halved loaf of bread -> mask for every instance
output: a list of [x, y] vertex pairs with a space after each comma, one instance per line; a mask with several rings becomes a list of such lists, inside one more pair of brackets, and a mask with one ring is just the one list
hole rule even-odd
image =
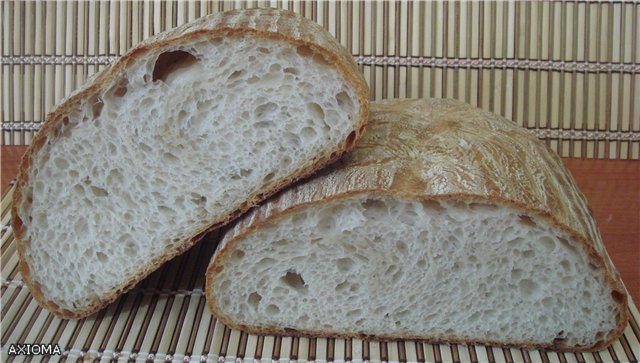
[[225, 235], [207, 271], [207, 297], [210, 310], [227, 325], [253, 333], [304, 334], [323, 336], [357, 336], [384, 339], [417, 339], [435, 342], [479, 343], [570, 350], [592, 350], [602, 348], [621, 334], [627, 320], [626, 291], [607, 255], [587, 202], [559, 158], [537, 139], [511, 121], [454, 100], [393, 100], [372, 104], [369, 126], [358, 146], [337, 163], [312, 178], [277, 195], [239, 220]]
[[367, 87], [350, 54], [318, 25], [291, 12], [269, 8], [221, 13], [200, 19], [144, 41], [53, 109], [22, 162], [13, 204], [13, 228], [18, 241], [22, 275], [38, 302], [61, 317], [76, 318], [85, 316], [104, 306], [167, 260], [189, 248], [201, 234], [228, 221], [286, 185], [335, 160], [359, 138], [368, 115]]

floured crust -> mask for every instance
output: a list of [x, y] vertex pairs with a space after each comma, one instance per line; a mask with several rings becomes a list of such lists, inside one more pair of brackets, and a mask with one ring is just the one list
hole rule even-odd
[[[11, 223], [17, 243], [20, 260], [19, 266], [24, 280], [38, 303], [61, 318], [78, 319], [89, 315], [104, 307], [171, 258], [184, 252], [197, 242], [204, 233], [224, 225], [266, 198], [299, 179], [304, 177], [340, 158], [345, 152], [353, 147], [362, 134], [368, 118], [368, 89], [365, 81], [348, 51], [335, 40], [330, 34], [317, 24], [290, 11], [275, 9], [252, 9], [248, 10], [236, 10], [210, 15], [144, 40], [113, 64], [94, 75], [68, 97], [56, 105], [32, 141], [23, 158], [19, 169], [13, 198]], [[321, 56], [329, 63], [335, 66], [348, 83], [355, 89], [359, 100], [360, 114], [354, 125], [353, 131], [336, 149], [309, 161], [295, 173], [279, 183], [273, 183], [249, 198], [239, 209], [220, 220], [212, 221], [210, 226], [194, 232], [193, 237], [179, 243], [173, 248], [140, 268], [139, 273], [84, 308], [72, 311], [59, 307], [56, 303], [45, 298], [38, 282], [31, 277], [29, 261], [25, 258], [25, 251], [29, 246], [30, 241], [26, 240], [24, 226], [19, 217], [19, 206], [29, 182], [28, 173], [34, 158], [46, 142], [55, 142], [68, 113], [77, 105], [114, 86], [122, 73], [138, 59], [160, 50], [170, 50], [183, 43], [215, 37], [246, 35], [258, 38], [285, 41], [294, 46], [307, 46], [312, 52]]]
[[[561, 339], [549, 344], [536, 344], [532, 342], [507, 341], [439, 339], [418, 336], [382, 335], [373, 338], [386, 340], [411, 339], [443, 343], [482, 344], [570, 351], [592, 351], [604, 348], [621, 336], [628, 320], [627, 293], [605, 249], [588, 203], [559, 157], [544, 144], [511, 121], [458, 101], [434, 100], [392, 100], [372, 103], [368, 130], [356, 147], [341, 160], [303, 183], [298, 184], [275, 196], [240, 219], [224, 236], [207, 270], [207, 300], [211, 311], [225, 324], [254, 334], [276, 334], [342, 337], [363, 337], [359, 334], [324, 330], [312, 331], [298, 331], [282, 327], [260, 327], [235, 324], [217, 308], [213, 287], [217, 272], [223, 269], [235, 244], [267, 223], [272, 223], [298, 210], [361, 194], [423, 200], [445, 200], [488, 203], [514, 208], [536, 217], [580, 242], [592, 260], [604, 274], [618, 308], [616, 329], [603, 334], [603, 338], [591, 346], [567, 346]], [[389, 123], [394, 123], [394, 127], [384, 127]]]

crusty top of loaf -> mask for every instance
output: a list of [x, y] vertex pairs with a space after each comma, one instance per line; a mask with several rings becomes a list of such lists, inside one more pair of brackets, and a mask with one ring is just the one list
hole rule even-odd
[[[111, 65], [90, 77], [84, 84], [55, 106], [49, 113], [45, 122], [33, 139], [20, 165], [12, 205], [12, 226], [17, 242], [22, 276], [37, 301], [60, 317], [69, 318], [80, 318], [88, 315], [103, 307], [172, 257], [183, 252], [196, 242], [202, 234], [231, 220], [260, 201], [294, 181], [305, 176], [337, 159], [359, 139], [368, 117], [368, 88], [350, 53], [319, 25], [290, 11], [277, 9], [249, 9], [231, 11], [209, 15], [144, 40]], [[123, 72], [140, 59], [159, 50], [170, 49], [185, 42], [222, 36], [238, 36], [249, 35], [260, 38], [286, 41], [295, 46], [308, 47], [308, 51], [322, 57], [328, 63], [337, 68], [343, 76], [356, 90], [360, 104], [360, 118], [354, 121], [356, 131], [332, 154], [312, 160], [297, 173], [270, 190], [266, 190], [255, 198], [246, 202], [243, 206], [222, 221], [213, 221], [208, 229], [199, 231], [190, 239], [177, 244], [178, 248], [140, 268], [140, 273], [132, 279], [113, 289], [112, 293], [86, 308], [73, 311], [61, 308], [44, 297], [37, 282], [31, 278], [30, 267], [24, 253], [30, 242], [25, 240], [25, 228], [19, 216], [21, 200], [31, 198], [28, 193], [29, 173], [34, 157], [47, 142], [54, 142], [60, 135], [67, 121], [66, 116], [82, 103], [95, 97], [103, 90], [117, 86]]]
[[[288, 213], [309, 204], [320, 203], [348, 195], [365, 192], [396, 195], [410, 198], [433, 199], [476, 200], [515, 207], [549, 222], [582, 243], [596, 265], [603, 270], [612, 290], [612, 296], [619, 306], [617, 328], [592, 347], [580, 347], [592, 350], [602, 348], [621, 335], [628, 319], [626, 291], [617, 272], [607, 254], [587, 201], [571, 175], [557, 155], [541, 141], [510, 120], [459, 101], [444, 99], [410, 99], [406, 100], [388, 100], [372, 103], [368, 130], [354, 149], [338, 162], [319, 172], [316, 176], [273, 197], [241, 219], [225, 236], [209, 268], [214, 270], [213, 262], [223, 263], [226, 247], [274, 217]], [[208, 278], [207, 289], [211, 292], [212, 282]], [[555, 347], [566, 350], [570, 347]]]

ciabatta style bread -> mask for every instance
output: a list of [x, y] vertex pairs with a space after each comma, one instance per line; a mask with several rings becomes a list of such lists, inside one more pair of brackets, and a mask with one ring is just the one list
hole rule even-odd
[[203, 233], [225, 223], [284, 186], [335, 160], [357, 141], [368, 115], [367, 87], [350, 54], [331, 35], [316, 24], [293, 13], [274, 9], [258, 9], [223, 13], [205, 17], [142, 42], [55, 107], [31, 145], [21, 165], [13, 207], [13, 228], [18, 241], [22, 275], [38, 302], [61, 317], [81, 318], [104, 306], [171, 257], [188, 249]]
[[207, 271], [207, 298], [211, 311], [227, 325], [253, 333], [298, 334], [325, 336], [360, 336], [387, 339], [417, 339], [435, 342], [478, 343], [574, 351], [601, 349], [621, 334], [627, 320], [626, 291], [607, 255], [587, 202], [559, 158], [537, 139], [509, 120], [454, 100], [393, 100], [372, 104], [370, 122], [358, 146], [337, 163], [308, 180], [277, 195], [243, 217], [226, 233]]

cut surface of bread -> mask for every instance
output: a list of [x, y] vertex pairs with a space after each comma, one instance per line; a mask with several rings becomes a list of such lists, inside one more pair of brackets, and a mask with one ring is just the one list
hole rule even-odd
[[367, 116], [366, 87], [349, 55], [318, 26], [290, 12], [267, 9], [229, 12], [202, 19], [142, 43], [52, 111], [24, 161], [14, 202], [14, 227], [19, 240], [22, 273], [39, 302], [62, 317], [82, 317], [100, 308], [172, 256], [185, 250], [205, 231], [222, 224], [279, 189], [338, 157], [356, 141]]
[[237, 222], [225, 235], [207, 271], [207, 297], [210, 308], [224, 323], [253, 333], [304, 334], [323, 336], [361, 336], [388, 339], [410, 338], [438, 342], [482, 343], [566, 350], [598, 350], [620, 335], [626, 323], [626, 292], [605, 251], [587, 203], [557, 156], [531, 135], [508, 120], [453, 100], [397, 100], [372, 103], [370, 124], [360, 143], [338, 163], [272, 198]]

